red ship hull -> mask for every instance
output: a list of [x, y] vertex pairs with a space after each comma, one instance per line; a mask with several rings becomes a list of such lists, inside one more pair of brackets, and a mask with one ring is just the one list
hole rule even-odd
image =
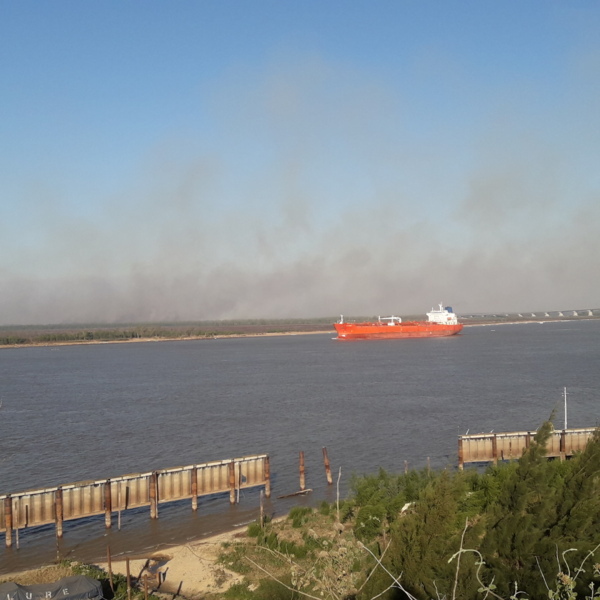
[[391, 324], [374, 322], [352, 323], [335, 323], [334, 326], [338, 334], [338, 339], [344, 340], [365, 339], [391, 339], [414, 338], [444, 337], [458, 334], [463, 328], [462, 324], [453, 324], [449, 325], [424, 321], [415, 321], [411, 322], [404, 322]]

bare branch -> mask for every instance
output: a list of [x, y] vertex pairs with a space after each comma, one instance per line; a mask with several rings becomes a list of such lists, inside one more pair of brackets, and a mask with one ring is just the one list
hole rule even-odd
[[296, 588], [293, 588], [284, 583], [254, 561], [246, 556], [245, 559], [251, 563], [257, 568], [263, 572], [272, 579], [290, 591], [298, 593], [314, 600], [322, 600], [322, 598], [315, 596], [311, 595]]
[[[362, 590], [371, 577], [375, 571], [373, 568], [363, 583], [358, 590], [358, 592], [362, 591]], [[381, 560], [383, 559], [387, 551], [391, 544], [391, 540], [390, 540], [381, 555]]]
[[548, 591], [550, 591], [550, 589], [547, 583], [546, 579], [542, 570], [539, 562], [539, 558], [536, 556], [536, 562], [541, 575], [545, 586]]
[[[368, 552], [375, 560], [382, 569], [391, 577], [395, 584], [401, 591], [405, 593], [410, 600], [417, 600], [414, 596], [409, 593], [401, 584], [398, 578], [391, 574], [390, 572], [383, 564], [374, 554], [370, 549], [360, 542], [359, 541], [359, 546]], [[403, 576], [401, 574], [399, 577]]]
[[448, 561], [449, 563], [462, 553], [470, 552], [476, 555], [479, 559], [477, 563], [478, 567], [476, 571], [476, 576], [477, 580], [483, 589], [486, 593], [486, 598], [489, 593], [496, 598], [500, 600], [505, 600], [492, 590], [495, 589], [494, 582], [494, 578], [490, 583], [486, 585], [481, 579], [480, 572], [485, 563], [481, 554], [478, 550], [472, 549], [461, 549], [453, 555]]
[[337, 510], [337, 518], [338, 524], [340, 521], [339, 498], [339, 489], [342, 470], [340, 466], [339, 470], [337, 482], [336, 502]]
[[568, 552], [572, 552], [578, 550], [575, 548], [571, 548], [566, 550], [562, 553], [562, 558], [565, 565], [567, 569], [567, 574], [569, 577], [571, 576], [570, 569], [568, 562], [566, 560], [565, 556]]
[[584, 571], [583, 566], [588, 559], [593, 556], [594, 556], [595, 552], [600, 548], [600, 544], [598, 544], [595, 548], [588, 552], [587, 554], [582, 561], [579, 567], [576, 571], [575, 575], [573, 579], [575, 580], [578, 577], [579, 573], [583, 572]]
[[[453, 589], [452, 600], [456, 600], [456, 593], [458, 584], [458, 580], [460, 567], [460, 561], [462, 554], [461, 552], [457, 558], [457, 562], [456, 569], [454, 585]], [[464, 546], [464, 539], [468, 526], [468, 517], [465, 521], [465, 526], [462, 533], [459, 549], [462, 551]]]

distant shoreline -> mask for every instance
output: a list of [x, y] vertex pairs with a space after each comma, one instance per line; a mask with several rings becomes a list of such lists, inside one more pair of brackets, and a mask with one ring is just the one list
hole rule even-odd
[[[23, 343], [0, 344], [0, 350], [12, 348], [51, 347], [82, 345], [115, 344], [162, 342], [197, 341], [255, 337], [267, 337], [320, 334], [335, 334], [335, 329], [307, 330], [263, 331], [228, 333], [209, 333], [205, 335], [175, 336], [171, 337], [167, 336], [134, 337], [123, 339], [110, 339], [104, 340], [100, 339], [78, 340], [35, 341]], [[533, 319], [514, 321], [495, 321], [461, 322], [465, 328], [474, 327], [483, 327], [507, 325], [557, 323], [587, 320], [597, 320], [599, 317], [580, 317], [569, 319]]]
[[163, 337], [144, 337], [123, 339], [107, 340], [83, 340], [61, 341], [50, 341], [32, 342], [20, 344], [0, 344], [0, 349], [40, 347], [51, 347], [81, 345], [120, 344], [137, 343], [195, 341], [205, 341], [234, 338], [259, 337], [268, 337], [298, 335], [305, 335], [335, 333], [335, 330], [324, 330], [320, 331], [298, 331], [243, 333], [220, 334], [201, 336]]

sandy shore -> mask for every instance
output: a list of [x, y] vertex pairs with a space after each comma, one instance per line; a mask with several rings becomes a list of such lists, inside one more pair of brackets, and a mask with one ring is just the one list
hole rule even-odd
[[[138, 581], [140, 588], [144, 590], [144, 580], [147, 578], [149, 592], [167, 596], [171, 599], [175, 595], [191, 599], [205, 598], [207, 594], [213, 594], [226, 591], [231, 585], [242, 581], [242, 576], [225, 568], [217, 562], [223, 543], [246, 539], [246, 529], [242, 528], [183, 544], [169, 546], [157, 551], [129, 555], [129, 570], [133, 582]], [[72, 574], [68, 567], [58, 564], [18, 572], [1, 574], [0, 581], [13, 581], [26, 585], [53, 582]], [[127, 561], [125, 555], [112, 560], [112, 573], [127, 576]], [[98, 562], [93, 564], [108, 572], [108, 562]]]
[[[142, 590], [144, 586], [143, 580], [147, 576], [149, 592], [172, 595], [176, 594], [191, 599], [202, 598], [207, 594], [224, 592], [232, 585], [242, 581], [242, 576], [227, 569], [217, 562], [223, 543], [244, 539], [247, 533], [244, 528], [216, 535], [180, 545], [169, 546], [157, 551], [144, 554], [136, 554], [129, 559], [130, 576], [139, 580]], [[127, 565], [126, 556], [112, 559], [112, 572], [127, 575]], [[100, 562], [96, 565], [108, 572], [108, 563]]]

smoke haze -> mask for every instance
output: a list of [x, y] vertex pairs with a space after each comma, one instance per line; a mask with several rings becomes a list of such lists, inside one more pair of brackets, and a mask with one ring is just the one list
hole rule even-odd
[[[481, 90], [464, 74], [431, 56], [414, 61], [423, 85], [433, 85], [440, 74], [440, 110], [428, 105], [413, 89], [387, 85], [381, 77], [320, 57], [280, 59], [263, 68], [244, 65], [215, 79], [209, 94], [197, 105], [211, 128], [181, 127], [150, 144], [134, 170], [114, 176], [99, 161], [87, 182], [71, 184], [69, 171], [38, 173], [17, 191], [0, 227], [1, 324], [162, 321], [423, 313], [439, 302], [453, 305], [458, 313], [599, 308], [600, 188], [597, 174], [600, 115], [597, 90], [598, 61], [581, 60], [572, 75], [573, 88], [557, 103], [538, 110], [544, 91], [533, 86]], [[414, 114], [424, 112], [429, 128], [414, 127]], [[93, 181], [104, 178], [112, 182], [96, 189]], [[589, 156], [593, 131], [596, 156]]]

